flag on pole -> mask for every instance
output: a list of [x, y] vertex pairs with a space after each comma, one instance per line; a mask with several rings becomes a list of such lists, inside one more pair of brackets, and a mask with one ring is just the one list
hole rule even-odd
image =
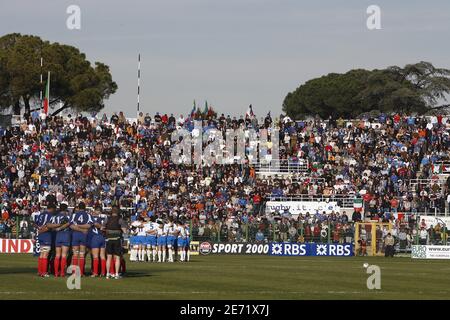
[[443, 165], [441, 164], [432, 164], [432, 173], [435, 174], [439, 174], [443, 173]]
[[363, 204], [363, 199], [361, 198], [355, 198], [354, 201], [354, 211], [359, 212], [363, 211], [362, 210]]
[[43, 102], [43, 112], [46, 114], [48, 114], [49, 101], [50, 87], [50, 70], [48, 73], [48, 77], [46, 86], [45, 95]]
[[252, 109], [252, 105], [250, 104], [248, 109], [246, 113], [246, 117], [248, 117], [252, 119], [255, 115], [254, 114]]
[[195, 117], [196, 107], [196, 103], [195, 98], [193, 102], [193, 107], [190, 114], [190, 118], [193, 119]]
[[208, 108], [207, 116], [210, 117], [214, 116], [214, 111], [210, 105]]
[[450, 173], [450, 165], [448, 164], [443, 163], [442, 166], [442, 173]]

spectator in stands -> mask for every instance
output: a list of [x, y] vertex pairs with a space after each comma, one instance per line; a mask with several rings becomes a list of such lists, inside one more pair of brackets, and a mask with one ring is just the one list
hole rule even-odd
[[355, 210], [352, 215], [352, 221], [355, 222], [360, 222], [362, 221], [361, 212]]
[[424, 226], [421, 226], [419, 234], [419, 244], [422, 245], [426, 245], [428, 241], [429, 237], [428, 231], [426, 230]]
[[4, 228], [4, 232], [6, 240], [7, 239], [11, 239], [12, 237], [13, 220], [9, 219], [5, 221]]
[[395, 240], [391, 233], [389, 232], [385, 238], [384, 240], [385, 250], [385, 257], [393, 257], [395, 252], [394, 246], [395, 242]]
[[256, 234], [255, 239], [257, 243], [261, 243], [263, 242], [265, 238], [263, 232], [260, 230], [258, 230]]
[[360, 256], [367, 256], [367, 243], [365, 239], [359, 239], [358, 242], [358, 250], [357, 255]]
[[298, 238], [298, 234], [297, 229], [294, 223], [291, 223], [288, 233], [289, 233], [289, 240], [292, 242], [296, 242], [297, 238]]
[[0, 238], [4, 238], [5, 237], [5, 233], [6, 225], [4, 221], [5, 220], [0, 219]]
[[[375, 118], [359, 120], [350, 126], [342, 119], [330, 122], [317, 119], [295, 121], [283, 115], [273, 119], [269, 114], [260, 121], [222, 115], [218, 118], [212, 116], [201, 120], [204, 127], [215, 128], [223, 133], [228, 129], [237, 128], [262, 130], [271, 124], [280, 129], [280, 161], [308, 164], [309, 171], [305, 174], [300, 173], [296, 181], [278, 177], [263, 179], [257, 176], [251, 162], [241, 165], [214, 165], [197, 170], [191, 166], [175, 166], [170, 159], [174, 116], [156, 114], [153, 118], [139, 114], [137, 123], [130, 123], [121, 111], [120, 116], [115, 112], [109, 120], [104, 114], [101, 120], [80, 116], [39, 118], [35, 116], [24, 121], [18, 128], [7, 128], [1, 136], [0, 187], [3, 193], [1, 209], [5, 221], [18, 215], [37, 215], [48, 194], [54, 196], [58, 202], [65, 201], [72, 207], [77, 200], [83, 200], [90, 207], [97, 205], [109, 206], [117, 204], [144, 215], [150, 212], [158, 217], [167, 216], [180, 216], [191, 220], [194, 237], [200, 231], [204, 232], [207, 221], [214, 220], [221, 234], [239, 235], [246, 236], [242, 226], [254, 223], [249, 216], [266, 218], [264, 205], [271, 195], [282, 197], [295, 195], [336, 197], [352, 197], [359, 194], [369, 201], [366, 205], [371, 217], [392, 221], [396, 215], [382, 215], [386, 212], [405, 211], [420, 212], [445, 209], [445, 198], [437, 194], [449, 195], [450, 180], [445, 184], [422, 185], [411, 191], [405, 183], [410, 179], [429, 179], [439, 168], [436, 162], [450, 160], [449, 143], [450, 122], [444, 118], [440, 121], [424, 117], [381, 115]], [[302, 224], [305, 237], [315, 235], [311, 231], [320, 221], [314, 218], [305, 218]], [[191, 132], [193, 128], [192, 117], [180, 118], [175, 123]], [[269, 227], [269, 221], [266, 228], [271, 238], [278, 238], [277, 228]], [[351, 233], [352, 225], [342, 220], [344, 235]], [[225, 223], [229, 220], [236, 220], [239, 228]], [[360, 212], [352, 221], [361, 221], [362, 216]]]
[[288, 240], [288, 236], [289, 226], [288, 222], [286, 218], [283, 218], [280, 222], [279, 230], [280, 232], [280, 241], [285, 242]]
[[408, 246], [407, 235], [408, 235], [405, 228], [402, 228], [398, 235], [399, 243], [399, 248], [401, 251], [406, 250], [407, 246]]

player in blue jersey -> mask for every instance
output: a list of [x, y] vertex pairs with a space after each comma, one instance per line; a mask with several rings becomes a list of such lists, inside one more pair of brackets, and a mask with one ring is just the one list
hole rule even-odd
[[70, 222], [70, 218], [68, 213], [66, 204], [60, 204], [60, 211], [52, 217], [48, 226], [50, 228], [56, 233], [55, 240], [55, 250], [54, 267], [54, 271], [55, 277], [59, 276], [64, 277], [65, 275], [65, 270], [67, 262], [67, 257], [70, 245], [71, 235]]
[[[106, 219], [106, 215], [102, 214], [102, 210], [100, 206], [97, 206], [92, 214], [92, 218], [93, 224], [91, 229], [89, 229], [88, 238], [88, 246], [91, 250], [92, 264], [92, 277], [96, 277], [100, 275], [106, 276], [106, 256], [105, 251], [106, 245], [105, 238], [103, 234], [103, 230], [105, 225]], [[100, 263], [100, 273], [99, 275], [99, 261]]]
[[56, 205], [54, 203], [50, 203], [45, 211], [41, 212], [36, 218], [35, 223], [37, 230], [38, 235], [37, 236], [40, 246], [40, 255], [38, 261], [38, 275], [42, 277], [49, 277], [48, 270], [48, 258], [52, 245], [52, 231], [49, 227], [52, 218], [55, 213], [56, 209]]
[[70, 227], [72, 230], [72, 239], [71, 243], [73, 252], [72, 265], [79, 265], [81, 274], [83, 277], [84, 273], [85, 256], [87, 241], [87, 236], [90, 228], [92, 227], [93, 223], [91, 215], [86, 211], [86, 207], [84, 203], [80, 202], [78, 206], [77, 210], [75, 210], [71, 217], [70, 223]]

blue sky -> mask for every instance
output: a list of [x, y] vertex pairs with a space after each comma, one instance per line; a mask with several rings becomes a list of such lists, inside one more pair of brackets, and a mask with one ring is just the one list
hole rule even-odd
[[[119, 90], [106, 103], [105, 112], [124, 111], [129, 117], [136, 114], [136, 83], [137, 53], [142, 55], [141, 110], [153, 114], [157, 111], [185, 115], [191, 110], [193, 98], [202, 107], [206, 99], [219, 112], [234, 115], [244, 114], [249, 104], [253, 104], [255, 113], [262, 117], [270, 110], [274, 114], [280, 113], [284, 96], [309, 79], [332, 72], [344, 72], [354, 68], [381, 68], [391, 65], [403, 65], [423, 60], [432, 62], [435, 66], [450, 68], [450, 0], [412, 1], [386, 0], [320, 0], [312, 1], [290, 0], [107, 0], [68, 0], [10, 1], [0, 0], [0, 29], [2, 35], [13, 32], [38, 35], [45, 39], [77, 46], [91, 62], [102, 61], [109, 65], [114, 79], [119, 84]], [[380, 6], [382, 29], [369, 31], [366, 26], [366, 8], [373, 4]], [[81, 30], [66, 29], [67, 8], [71, 3], [81, 7]]]

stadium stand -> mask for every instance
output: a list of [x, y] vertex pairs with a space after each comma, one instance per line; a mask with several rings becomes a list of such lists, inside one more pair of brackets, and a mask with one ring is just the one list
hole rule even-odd
[[[45, 205], [45, 197], [52, 193], [59, 202], [66, 202], [71, 208], [82, 199], [90, 208], [98, 204], [108, 208], [115, 203], [128, 210], [130, 223], [138, 216], [179, 217], [191, 220], [193, 238], [198, 240], [207, 239], [215, 241], [306, 241], [310, 240], [346, 242], [354, 240], [354, 222], [360, 219], [392, 223], [399, 233], [406, 230], [410, 240], [417, 235], [418, 216], [422, 214], [446, 215], [448, 211], [450, 178], [447, 167], [450, 163], [450, 119], [442, 117], [417, 117], [406, 115], [382, 115], [371, 118], [349, 120], [339, 119], [314, 119], [295, 121], [283, 116], [274, 120], [269, 114], [259, 121], [249, 117], [232, 118], [223, 115], [202, 120], [205, 127], [216, 128], [223, 133], [226, 129], [251, 128], [258, 130], [272, 125], [278, 128], [280, 145], [279, 159], [272, 159], [269, 163], [253, 162], [241, 164], [203, 166], [175, 165], [170, 161], [172, 143], [170, 134], [179, 127], [192, 131], [192, 118], [157, 113], [153, 116], [140, 114], [134, 121], [130, 121], [121, 112], [110, 117], [60, 116], [43, 119], [35, 113], [15, 126], [0, 129], [1, 146], [0, 177], [1, 210], [0, 237], [33, 237], [32, 217]], [[266, 201], [294, 201], [337, 202], [339, 209], [330, 213], [310, 212], [295, 215], [290, 212], [271, 212], [266, 209]], [[17, 228], [23, 220], [29, 221], [26, 228]], [[355, 199], [363, 200], [361, 209], [357, 208]], [[324, 239], [322, 229], [327, 231]]]

